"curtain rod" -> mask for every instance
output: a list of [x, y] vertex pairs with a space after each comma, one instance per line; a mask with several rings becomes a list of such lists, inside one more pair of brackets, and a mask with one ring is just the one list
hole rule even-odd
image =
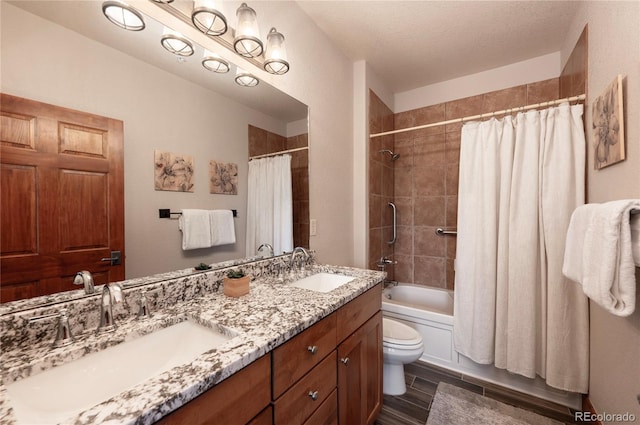
[[416, 130], [445, 125], [486, 118], [493, 117], [497, 115], [510, 114], [510, 113], [524, 111], [541, 107], [551, 106], [566, 102], [581, 101], [586, 99], [586, 94], [581, 94], [581, 95], [569, 97], [552, 101], [544, 102], [492, 112], [443, 121], [439, 122], [390, 131], [372, 134], [370, 135], [370, 139], [378, 137]]
[[277, 152], [260, 155], [249, 157], [249, 160], [257, 159], [284, 154], [298, 151], [307, 150], [308, 150], [308, 146], [304, 146], [306, 147], [295, 148], [281, 151]]

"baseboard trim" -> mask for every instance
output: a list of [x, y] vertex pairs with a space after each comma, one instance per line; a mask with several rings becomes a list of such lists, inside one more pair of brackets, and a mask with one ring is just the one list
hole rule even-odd
[[[591, 402], [588, 396], [589, 395], [583, 395], [582, 402], [582, 410], [585, 412], [589, 412], [595, 417], [597, 417], [597, 412]], [[602, 425], [602, 422], [598, 420], [594, 421], [596, 422], [589, 422], [598, 425]]]

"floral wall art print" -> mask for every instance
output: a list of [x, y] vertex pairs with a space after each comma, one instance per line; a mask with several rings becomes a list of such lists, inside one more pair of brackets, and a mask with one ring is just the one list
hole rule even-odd
[[622, 75], [618, 75], [601, 96], [597, 97], [593, 103], [592, 110], [593, 132], [594, 160], [594, 169], [600, 169], [621, 161], [625, 159], [623, 104], [623, 92]]
[[210, 191], [211, 194], [218, 194], [237, 195], [238, 177], [238, 165], [234, 163], [221, 163], [211, 159], [209, 169]]
[[193, 181], [194, 169], [194, 164], [193, 157], [189, 155], [185, 155], [156, 150], [154, 151], [155, 167], [154, 174], [155, 186], [155, 190], [168, 191], [194, 192], [194, 185]]

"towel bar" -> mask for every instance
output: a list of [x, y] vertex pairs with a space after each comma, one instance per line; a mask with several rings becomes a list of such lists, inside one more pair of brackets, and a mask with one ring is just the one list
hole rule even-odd
[[[182, 212], [173, 212], [169, 210], [171, 209], [159, 209], [159, 218], [171, 218], [171, 215], [182, 215]], [[233, 217], [237, 217], [237, 210], [235, 209], [230, 210], [232, 211]]]

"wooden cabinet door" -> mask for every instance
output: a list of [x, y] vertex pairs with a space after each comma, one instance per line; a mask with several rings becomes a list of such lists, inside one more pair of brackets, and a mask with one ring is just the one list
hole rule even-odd
[[237, 372], [178, 409], [157, 421], [156, 425], [209, 425], [222, 424], [226, 425], [263, 424], [271, 424], [272, 414], [272, 409], [266, 409], [270, 402], [271, 361], [269, 353], [243, 369]]
[[[92, 273], [96, 284], [124, 280], [124, 176], [123, 125], [121, 121], [46, 104], [5, 94], [0, 94], [1, 115], [0, 138], [0, 174], [1, 180], [0, 203], [0, 265], [2, 276], [0, 284], [0, 301], [5, 302], [79, 288], [72, 283], [76, 271], [87, 270]], [[111, 257], [111, 251], [120, 251], [122, 260], [120, 266], [101, 259]]]
[[382, 369], [383, 365], [382, 350], [382, 313], [378, 312], [341, 344], [338, 348], [338, 389], [339, 423], [345, 425], [369, 425], [374, 423], [382, 407]]

